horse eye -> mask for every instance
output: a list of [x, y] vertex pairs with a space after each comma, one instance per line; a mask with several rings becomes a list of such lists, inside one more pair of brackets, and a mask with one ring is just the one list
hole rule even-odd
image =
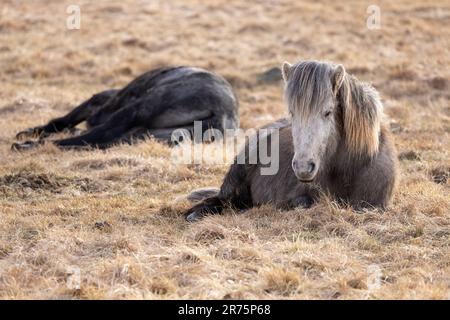
[[332, 112], [331, 111], [327, 111], [324, 115], [325, 117], [329, 117], [330, 116]]

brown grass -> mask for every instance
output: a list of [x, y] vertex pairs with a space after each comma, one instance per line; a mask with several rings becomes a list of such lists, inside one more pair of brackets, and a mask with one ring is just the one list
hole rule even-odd
[[[413, 298], [442, 299], [450, 297], [450, 168], [450, 83], [450, 7], [442, 2], [381, 1], [382, 30], [371, 31], [366, 28], [366, 5], [360, 1], [339, 2], [319, 1], [213, 1], [208, 4], [198, 1], [77, 1], [82, 7], [82, 30], [68, 31], [65, 27], [67, 1], [3, 1], [0, 16], [0, 122], [0, 298], [73, 298], [77, 299], [130, 298], [165, 299], [188, 298], [277, 298], [348, 299]], [[262, 125], [284, 114], [281, 83], [276, 81], [263, 82], [261, 74], [287, 60], [293, 62], [303, 58], [325, 59], [339, 62], [361, 79], [372, 82], [381, 94], [401, 158], [402, 179], [391, 208], [385, 212], [354, 213], [325, 199], [311, 209], [279, 212], [268, 206], [240, 214], [229, 212], [221, 216], [209, 217], [196, 224], [187, 224], [180, 214], [189, 204], [173, 200], [194, 188], [219, 185], [227, 166], [176, 166], [170, 163], [170, 148], [151, 141], [134, 146], [119, 146], [107, 151], [61, 152], [51, 145], [26, 153], [13, 153], [8, 150], [16, 132], [62, 114], [97, 91], [123, 85], [144, 71], [165, 64], [183, 64], [200, 66], [221, 73], [233, 83], [241, 102], [241, 125], [246, 128]], [[80, 289], [67, 286], [73, 275], [72, 266], [80, 269]], [[374, 274], [379, 281], [377, 286], [370, 285]]]

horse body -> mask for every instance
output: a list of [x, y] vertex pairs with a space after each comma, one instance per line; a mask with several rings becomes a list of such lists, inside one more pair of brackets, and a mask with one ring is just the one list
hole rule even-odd
[[[29, 129], [18, 134], [18, 138], [36, 135], [44, 138], [54, 133], [73, 128], [84, 120], [88, 125], [88, 131], [78, 136], [66, 139], [51, 141], [59, 147], [77, 147], [90, 146], [102, 148], [106, 148], [116, 143], [131, 142], [148, 136], [152, 136], [159, 140], [170, 141], [173, 130], [181, 128], [192, 130], [194, 126], [194, 121], [202, 121], [202, 130], [212, 128], [221, 130], [238, 128], [238, 102], [229, 83], [222, 77], [202, 69], [189, 67], [173, 67], [152, 70], [138, 77], [121, 90], [108, 90], [97, 94], [77, 107], [65, 116], [51, 121], [46, 125]], [[15, 144], [14, 149], [26, 149], [37, 144], [30, 142], [23, 144]]]
[[[219, 213], [227, 206], [239, 210], [270, 203], [279, 208], [286, 209], [299, 206], [308, 207], [318, 199], [322, 193], [328, 194], [339, 201], [352, 205], [355, 209], [370, 208], [384, 208], [389, 204], [397, 179], [396, 160], [395, 149], [390, 139], [388, 130], [382, 123], [382, 106], [375, 89], [346, 74], [342, 66], [313, 61], [306, 61], [293, 66], [283, 65], [283, 73], [286, 83], [285, 97], [291, 116], [264, 127], [279, 129], [278, 153], [279, 171], [273, 175], [262, 175], [260, 170], [263, 166], [259, 160], [256, 164], [251, 164], [247, 161], [243, 164], [235, 162], [230, 168], [220, 189], [212, 197], [209, 189], [208, 197], [187, 211], [187, 220], [193, 221], [211, 213]], [[250, 152], [256, 152], [263, 142], [267, 146], [271, 145], [272, 134], [258, 138], [257, 148], [249, 148], [248, 142], [241, 152], [245, 152], [246, 161], [250, 156]], [[195, 199], [201, 199], [201, 194], [196, 194]]]
[[[390, 200], [395, 182], [395, 151], [389, 139], [387, 130], [383, 127], [380, 133], [380, 142], [379, 151], [373, 159], [366, 159], [358, 157], [349, 157], [343, 145], [339, 146], [339, 150], [328, 162], [327, 166], [321, 170], [312, 182], [306, 183], [299, 180], [292, 169], [291, 164], [295, 152], [293, 147], [292, 128], [290, 124], [280, 129], [279, 135], [280, 143], [279, 148], [280, 152], [279, 163], [280, 170], [274, 175], [264, 175], [258, 174], [260, 165], [253, 169], [245, 182], [248, 185], [253, 205], [259, 205], [271, 203], [280, 208], [292, 208], [297, 206], [299, 202], [306, 200], [307, 203], [311, 203], [319, 197], [322, 192], [330, 195], [357, 208], [367, 207], [376, 207], [385, 208]], [[239, 165], [235, 165], [239, 170], [243, 168]]]

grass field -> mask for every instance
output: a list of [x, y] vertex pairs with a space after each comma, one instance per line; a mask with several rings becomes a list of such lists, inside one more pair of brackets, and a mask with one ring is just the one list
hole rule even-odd
[[[0, 289], [0, 297], [6, 299], [106, 299], [248, 298], [281, 299], [450, 299], [450, 8], [444, 1], [376, 1], [382, 13], [380, 29], [372, 31], [366, 26], [368, 1], [209, 1], [110, 1], [2, 0], [0, 7]], [[253, 209], [243, 214], [224, 213], [189, 225], [180, 214], [190, 205], [176, 199], [196, 187], [219, 186], [227, 169], [225, 165], [174, 165], [171, 161], [171, 149], [152, 140], [133, 146], [118, 146], [106, 151], [61, 151], [49, 145], [24, 153], [10, 152], [10, 146], [19, 130], [38, 125], [63, 114], [98, 91], [122, 86], [144, 71], [163, 65], [194, 65], [220, 73], [232, 83], [240, 100], [241, 126], [246, 129], [262, 125], [284, 115], [281, 81], [265, 81], [261, 75], [284, 61], [296, 62], [301, 59], [329, 60], [342, 63], [349, 73], [371, 83], [379, 90], [400, 158], [401, 181], [390, 208], [384, 214], [376, 211], [359, 214], [325, 200], [312, 208], [280, 212], [269, 206]], [[81, 29], [68, 31], [66, 9], [72, 3], [81, 7]]]

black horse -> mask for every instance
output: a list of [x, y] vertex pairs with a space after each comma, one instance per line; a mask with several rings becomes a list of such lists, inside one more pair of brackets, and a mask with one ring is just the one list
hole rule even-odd
[[96, 94], [63, 117], [51, 120], [47, 125], [35, 127], [18, 133], [16, 137], [21, 140], [25, 138], [38, 137], [38, 141], [28, 141], [11, 145], [13, 150], [27, 150], [43, 143], [47, 137], [54, 133], [70, 130], [75, 131], [75, 126], [86, 120], [89, 130], [71, 138], [51, 141], [57, 146], [63, 148], [95, 147], [103, 149], [119, 143], [130, 143], [151, 136], [158, 140], [170, 142], [173, 131], [182, 128], [193, 131], [195, 121], [202, 121], [202, 133], [208, 129], [219, 129], [222, 133], [226, 129], [234, 129], [238, 127], [238, 102], [230, 84], [223, 77], [205, 70], [197, 68], [182, 66], [154, 69], [140, 76], [120, 90], [108, 90]]

